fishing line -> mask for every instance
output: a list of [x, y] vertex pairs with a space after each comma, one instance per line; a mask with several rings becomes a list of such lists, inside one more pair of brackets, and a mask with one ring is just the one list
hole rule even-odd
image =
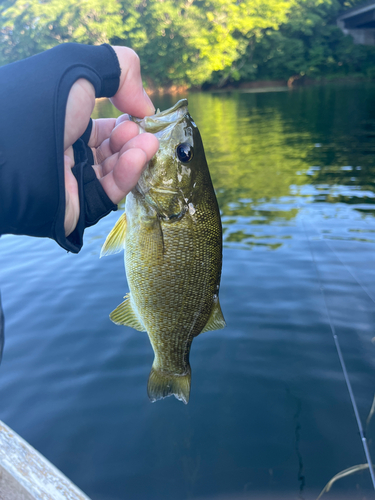
[[[313, 263], [314, 263], [315, 269], [319, 284], [319, 286], [325, 306], [328, 320], [342, 369], [352, 405], [357, 423], [364, 451], [369, 468], [371, 479], [375, 491], [375, 476], [370, 453], [364, 431], [362, 425], [357, 406], [353, 390], [351, 385], [344, 358], [341, 349], [338, 337], [331, 317], [325, 292], [323, 284], [312, 247], [307, 232], [303, 218], [301, 217], [302, 224], [305, 236], [307, 240]], [[360, 283], [356, 280], [359, 285], [364, 289]]]
[[375, 299], [372, 295], [370, 291], [362, 284], [352, 272], [348, 266], [344, 263], [340, 257], [332, 247], [327, 240], [323, 240], [336, 257], [345, 268], [348, 272], [362, 289], [367, 295], [374, 304], [375, 304]]

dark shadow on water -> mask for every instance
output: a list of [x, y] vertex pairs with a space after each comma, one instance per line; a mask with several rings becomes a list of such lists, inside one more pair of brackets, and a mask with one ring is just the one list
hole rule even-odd
[[295, 433], [294, 447], [297, 455], [298, 461], [298, 469], [297, 476], [299, 484], [299, 489], [298, 498], [301, 500], [305, 500], [303, 494], [305, 486], [306, 481], [304, 473], [304, 465], [302, 455], [300, 450], [301, 430], [301, 425], [300, 418], [302, 406], [302, 400], [298, 397], [293, 394], [289, 387], [286, 387], [286, 391], [289, 398], [293, 401], [293, 405], [296, 405], [295, 413], [293, 417]]

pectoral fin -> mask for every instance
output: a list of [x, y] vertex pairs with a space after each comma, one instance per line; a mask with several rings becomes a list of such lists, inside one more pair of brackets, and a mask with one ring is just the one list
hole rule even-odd
[[125, 240], [127, 223], [126, 218], [126, 213], [124, 212], [118, 220], [106, 239], [101, 250], [100, 257], [118, 253], [124, 249], [124, 244]]
[[146, 329], [141, 321], [135, 312], [132, 307], [130, 298], [130, 294], [127, 294], [124, 301], [110, 314], [110, 318], [115, 324], [128, 326], [135, 329], [139, 331], [146, 331]]
[[217, 298], [215, 302], [214, 300], [214, 305], [210, 316], [206, 325], [202, 331], [199, 333], [202, 333], [208, 331], [216, 330], [224, 328], [226, 325], [226, 323], [221, 310], [219, 299]]

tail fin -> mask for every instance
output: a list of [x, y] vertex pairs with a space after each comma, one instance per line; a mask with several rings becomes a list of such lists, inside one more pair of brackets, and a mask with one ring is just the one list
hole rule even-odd
[[184, 375], [177, 375], [159, 370], [152, 367], [149, 378], [147, 390], [150, 401], [153, 402], [167, 397], [173, 395], [179, 400], [187, 404], [189, 400], [190, 391], [191, 373], [190, 366], [188, 366], [188, 372]]

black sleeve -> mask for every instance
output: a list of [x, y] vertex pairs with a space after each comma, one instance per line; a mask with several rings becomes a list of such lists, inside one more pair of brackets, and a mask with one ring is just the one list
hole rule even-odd
[[[120, 69], [116, 54], [109, 45], [91, 46], [67, 43], [29, 58], [0, 68], [0, 234], [20, 234], [51, 238], [68, 251], [78, 253], [81, 247], [84, 228], [98, 220], [98, 205], [94, 200], [94, 215], [90, 214], [90, 205], [85, 198], [85, 194], [99, 196], [106, 212], [116, 208], [106, 195], [99, 182], [92, 177], [88, 147], [83, 148], [75, 174], [79, 182], [81, 214], [77, 228], [71, 236], [66, 239], [64, 230], [65, 200], [63, 145], [66, 101], [73, 83], [80, 78], [85, 78], [94, 85], [96, 97], [112, 97], [119, 87]], [[88, 133], [80, 140], [84, 145]], [[74, 147], [75, 151], [81, 147], [76, 143]], [[91, 188], [85, 189], [89, 183]]]

